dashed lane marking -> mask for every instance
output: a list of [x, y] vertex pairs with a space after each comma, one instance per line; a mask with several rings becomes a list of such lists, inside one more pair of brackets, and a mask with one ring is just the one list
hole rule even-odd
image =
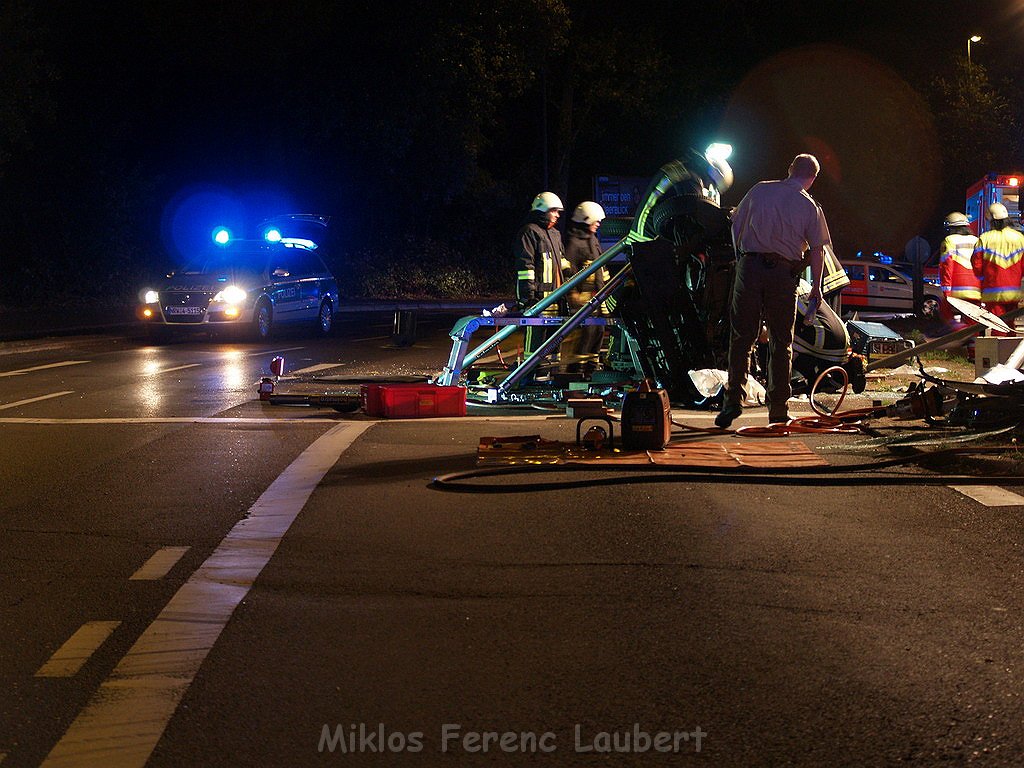
[[94, 765], [109, 768], [143, 768], [189, 686], [238, 605], [243, 600], [320, 481], [341, 455], [373, 423], [347, 423], [338, 425], [315, 441], [274, 481], [186, 583], [182, 586], [91, 698], [44, 761], [42, 767]]
[[289, 375], [305, 374], [334, 368], [343, 366], [345, 363], [321, 363], [304, 368], [292, 371]]
[[302, 350], [305, 347], [296, 347], [273, 350], [259, 351], [248, 353], [244, 356], [249, 357], [265, 355], [279, 354], [285, 352]]
[[177, 563], [190, 548], [185, 546], [183, 547], [163, 547], [155, 552], [128, 580], [157, 580], [163, 578]]
[[17, 407], [29, 404], [70, 394], [73, 394], [74, 391], [62, 391], [45, 395], [0, 405], [0, 410], [3, 410]]
[[197, 367], [202, 364], [197, 363], [192, 364], [187, 364], [169, 368], [157, 370], [147, 375], [156, 375], [161, 374], [187, 369], [193, 367]]
[[35, 674], [36, 677], [73, 677], [119, 625], [120, 621], [91, 621], [83, 625], [65, 642]]
[[1015, 493], [996, 486], [979, 486], [957, 485], [949, 487], [973, 499], [986, 506], [1015, 506], [1024, 505], [1024, 496]]
[[22, 375], [33, 372], [49, 369], [88, 363], [92, 361], [86, 361], [76, 360], [74, 361], [66, 361], [37, 366], [5, 372], [0, 372], [0, 377], [6, 377]]

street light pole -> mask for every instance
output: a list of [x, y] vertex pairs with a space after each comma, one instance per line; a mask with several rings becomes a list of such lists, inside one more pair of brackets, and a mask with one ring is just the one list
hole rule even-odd
[[967, 55], [968, 63], [971, 64], [971, 44], [980, 42], [982, 38], [978, 35], [974, 35], [969, 37], [967, 41]]

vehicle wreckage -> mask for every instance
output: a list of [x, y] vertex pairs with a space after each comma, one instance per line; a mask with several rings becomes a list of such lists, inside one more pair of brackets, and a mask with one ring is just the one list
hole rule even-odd
[[[568, 278], [562, 286], [515, 317], [463, 317], [450, 332], [454, 343], [447, 366], [437, 379], [441, 385], [467, 384], [470, 397], [493, 403], [518, 402], [549, 395], [553, 388], [537, 382], [530, 374], [580, 325], [604, 325], [612, 327], [613, 344], [607, 362], [631, 380], [648, 380], [667, 391], [671, 402], [685, 408], [709, 404], [709, 395], [691, 372], [725, 369], [729, 342], [729, 308], [736, 261], [729, 211], [719, 204], [724, 179], [731, 180], [731, 170], [721, 161], [693, 152], [684, 160], [676, 160], [663, 166], [650, 184], [626, 235], [585, 269]], [[801, 325], [794, 341], [796, 391], [805, 391], [823, 370], [842, 366], [855, 392], [864, 390], [864, 359], [853, 354], [846, 326], [828, 304], [820, 305], [810, 326]], [[553, 331], [544, 343], [512, 369], [479, 387], [470, 373], [482, 359], [516, 331], [528, 325], [552, 326]], [[568, 318], [550, 317], [542, 314], [599, 269], [611, 272], [611, 277], [589, 301]], [[848, 281], [834, 257], [824, 279], [823, 293], [835, 293]], [[471, 336], [483, 327], [496, 327], [495, 334], [470, 351]], [[595, 316], [596, 309], [611, 297], [616, 305], [614, 317]]]
[[[439, 388], [464, 388], [468, 402], [485, 404], [566, 403], [567, 390], [598, 392], [605, 405], [620, 405], [625, 392], [644, 382], [667, 393], [667, 401], [681, 408], [713, 408], [721, 402], [699, 373], [725, 370], [729, 343], [729, 309], [736, 262], [729, 210], [719, 204], [724, 179], [731, 179], [731, 172], [697, 151], [664, 165], [648, 187], [625, 236], [548, 296], [516, 313], [486, 312], [461, 318], [449, 332], [453, 345], [445, 368], [425, 384]], [[810, 393], [820, 385], [863, 391], [868, 371], [894, 367], [926, 350], [965, 341], [990, 326], [1004, 334], [1011, 330], [1004, 323], [1024, 313], [1024, 308], [995, 320], [978, 308], [960, 310], [977, 323], [919, 347], [897, 337], [907, 347], [899, 352], [886, 341], [886, 357], [870, 360], [852, 349], [850, 329], [828, 303], [821, 303], [810, 325], [798, 322], [794, 342], [794, 393]], [[920, 367], [920, 380], [901, 401], [883, 408], [861, 409], [859, 419], [876, 416], [922, 419], [929, 423], [981, 429], [1024, 421], [1024, 374], [961, 383], [937, 378]], [[582, 324], [609, 327], [612, 343], [604, 359], [608, 369], [591, 375], [539, 376], [543, 362]], [[260, 397], [273, 403], [320, 405], [347, 411], [360, 406], [353, 396], [328, 389], [316, 394], [281, 391], [270, 378], [260, 384]], [[612, 275], [584, 306], [566, 318], [543, 314], [596, 271], [606, 269]], [[502, 342], [530, 325], [549, 327], [550, 335], [534, 352], [508, 366], [499, 352]], [[822, 290], [825, 297], [839, 292], [848, 280], [837, 258], [828, 252]], [[766, 368], [761, 344], [752, 359], [751, 377], [761, 379]], [[473, 335], [488, 327], [495, 332], [474, 348], [470, 346]], [[806, 313], [806, 283], [797, 294], [799, 315]], [[610, 317], [595, 310], [611, 298], [616, 308]], [[466, 409], [459, 411], [411, 415], [457, 415]], [[281, 379], [283, 359], [274, 374]], [[1018, 356], [1024, 360], [1024, 341]]]

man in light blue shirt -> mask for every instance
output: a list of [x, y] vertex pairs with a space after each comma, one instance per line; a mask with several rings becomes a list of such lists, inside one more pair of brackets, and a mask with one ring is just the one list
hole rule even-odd
[[733, 215], [732, 230], [738, 258], [732, 292], [728, 382], [723, 408], [714, 423], [721, 428], [727, 428], [741, 413], [751, 351], [760, 331], [763, 318], [768, 330], [770, 359], [767, 391], [770, 423], [789, 421], [787, 403], [791, 395], [792, 348], [797, 305], [797, 288], [800, 274], [809, 262], [812, 274], [811, 289], [808, 299], [811, 316], [820, 303], [824, 247], [832, 242], [822, 210], [808, 193], [820, 170], [818, 160], [808, 153], [795, 156], [785, 180], [758, 182], [743, 198]]

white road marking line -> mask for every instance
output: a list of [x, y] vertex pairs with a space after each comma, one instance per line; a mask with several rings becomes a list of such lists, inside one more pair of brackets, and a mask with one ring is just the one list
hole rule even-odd
[[[289, 417], [269, 418], [231, 417], [194, 417], [82, 418], [78, 419], [61, 418], [0, 417], [0, 424], [27, 425], [50, 425], [151, 424], [193, 423], [202, 424], [263, 424], [270, 425], [282, 423], [321, 424], [327, 423], [338, 424], [340, 418], [320, 417], [293, 418]], [[388, 420], [389, 423], [430, 422], [507, 422], [509, 417], [504, 415], [480, 415], [457, 417], [441, 417], [426, 419], [398, 419]], [[544, 414], [514, 417], [518, 421], [542, 421], [567, 418], [558, 412], [551, 414]]]
[[145, 375], [155, 375], [162, 374], [185, 369], [193, 367], [197, 367], [201, 365], [197, 363], [195, 364], [188, 364], [170, 368], [158, 370], [152, 372]]
[[163, 547], [157, 550], [128, 580], [157, 580], [163, 578], [171, 570], [190, 548], [185, 546], [183, 547]]
[[979, 486], [957, 485], [949, 487], [973, 499], [986, 506], [1011, 506], [1024, 505], [1024, 497], [1012, 492], [996, 486]]
[[264, 355], [276, 355], [284, 352], [295, 351], [304, 349], [304, 347], [291, 347], [293, 348], [288, 348], [273, 350], [262, 351], [247, 353], [245, 357], [259, 356]]
[[73, 677], [119, 625], [121, 621], [90, 621], [79, 628], [51, 657], [35, 674], [36, 677]]
[[26, 399], [6, 404], [0, 405], [0, 410], [9, 409], [36, 402], [75, 393], [72, 391], [62, 391], [33, 398]]
[[43, 767], [101, 765], [107, 768], [143, 768], [181, 700], [238, 604], [243, 600], [316, 487], [346, 449], [373, 424], [367, 422], [338, 425], [314, 442], [273, 482], [191, 578], [182, 586], [91, 698], [44, 761]]
[[343, 366], [345, 363], [321, 363], [304, 368], [292, 371], [289, 375], [293, 375], [311, 373]]
[[167, 424], [186, 423], [209, 424], [265, 424], [288, 423], [338, 423], [338, 418], [315, 417], [311, 418], [292, 418], [288, 417], [272, 418], [238, 417], [137, 417], [77, 418], [41, 418], [19, 417], [0, 417], [0, 424], [33, 424], [37, 425], [94, 424]]
[[352, 342], [360, 342], [373, 341], [391, 338], [390, 334], [385, 336], [371, 337], [359, 339], [353, 339]]
[[5, 372], [0, 372], [0, 377], [4, 377], [15, 376], [37, 371], [87, 363], [92, 361], [86, 361], [77, 360], [73, 361], [67, 361], [37, 366]]
[[0, 356], [4, 355], [23, 354], [44, 351], [51, 351], [61, 349], [67, 349], [70, 345], [65, 342], [32, 344], [27, 342], [21, 344], [14, 342], [15, 343], [5, 344], [4, 348], [0, 349]]

